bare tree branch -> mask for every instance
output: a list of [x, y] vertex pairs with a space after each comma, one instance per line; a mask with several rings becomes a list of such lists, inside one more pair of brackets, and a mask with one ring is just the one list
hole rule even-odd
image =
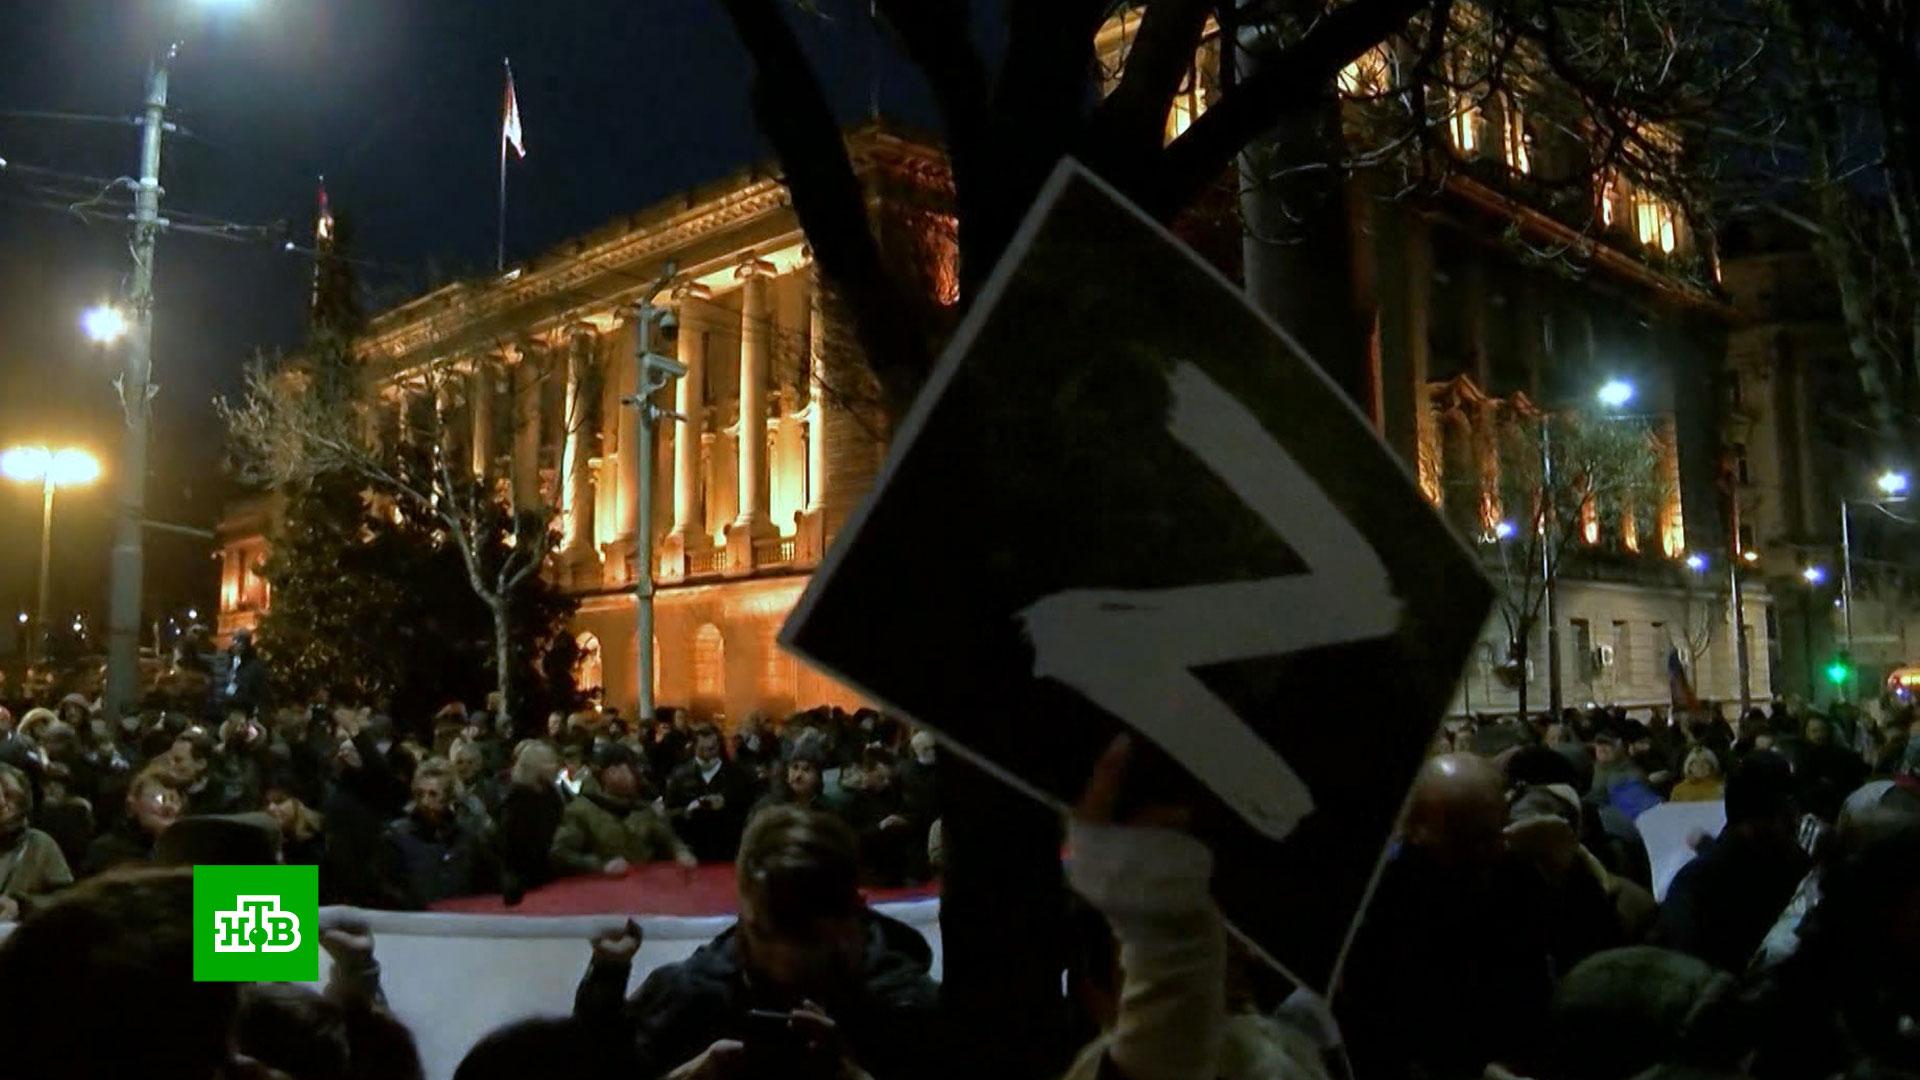
[[1354, 0], [1330, 13], [1302, 38], [1265, 63], [1257, 74], [1240, 82], [1168, 147], [1157, 176], [1141, 179], [1139, 195], [1149, 211], [1163, 218], [1188, 203], [1223, 173], [1249, 142], [1271, 129], [1281, 117], [1328, 94], [1337, 73], [1367, 51], [1403, 29], [1414, 16], [1431, 5], [1429, 0]]
[[757, 121], [780, 157], [795, 209], [823, 271], [830, 276], [853, 313], [853, 322], [871, 366], [902, 413], [928, 369], [928, 344], [917, 329], [898, 316], [907, 306], [884, 266], [860, 186], [831, 106], [776, 0], [718, 0], [755, 64], [751, 93]]
[[1183, 82], [1191, 75], [1213, 0], [1159, 0], [1148, 6], [1129, 50], [1119, 85], [1097, 106], [1090, 123], [1091, 141], [1123, 161], [1145, 157], [1162, 148], [1169, 109]]

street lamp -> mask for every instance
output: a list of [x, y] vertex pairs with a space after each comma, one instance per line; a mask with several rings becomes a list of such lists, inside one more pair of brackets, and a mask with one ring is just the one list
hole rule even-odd
[[1709, 566], [1709, 559], [1703, 554], [1695, 552], [1688, 555], [1685, 560], [1685, 564], [1689, 570], [1697, 574], [1705, 573]]
[[55, 490], [59, 488], [84, 486], [97, 480], [101, 471], [98, 461], [86, 451], [70, 448], [54, 451], [44, 447], [15, 447], [0, 454], [0, 475], [20, 483], [40, 483], [43, 493], [43, 514], [34, 634], [34, 658], [39, 659], [49, 620], [51, 537]]
[[1816, 565], [1809, 565], [1802, 570], [1801, 577], [1809, 586], [1818, 586], [1824, 583], [1826, 579], [1826, 572], [1823, 567]]
[[1632, 383], [1618, 378], [1607, 381], [1599, 389], [1596, 396], [1600, 404], [1607, 409], [1619, 409], [1631, 402], [1636, 393], [1636, 389]]
[[1854, 590], [1851, 551], [1851, 534], [1850, 511], [1854, 504], [1863, 502], [1884, 510], [1884, 504], [1906, 501], [1910, 486], [1909, 476], [1901, 471], [1889, 469], [1876, 478], [1875, 485], [1881, 495], [1879, 499], [1859, 500], [1842, 497], [1840, 504], [1843, 576], [1840, 606], [1843, 613], [1846, 652], [1849, 657], [1854, 656]]
[[129, 324], [125, 314], [118, 308], [108, 304], [101, 304], [85, 309], [81, 318], [82, 328], [89, 340], [101, 345], [113, 344], [127, 333]]

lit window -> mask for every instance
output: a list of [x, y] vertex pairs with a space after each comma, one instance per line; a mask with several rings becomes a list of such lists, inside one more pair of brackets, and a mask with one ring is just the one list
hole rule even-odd
[[576, 688], [582, 693], [591, 694], [604, 689], [604, 671], [602, 650], [598, 637], [590, 632], [581, 632], [576, 639], [576, 659], [572, 671]]
[[1503, 155], [1506, 162], [1514, 171], [1522, 175], [1528, 175], [1531, 171], [1531, 156], [1524, 116], [1515, 97], [1509, 93], [1503, 97]]
[[723, 696], [725, 681], [725, 650], [723, 634], [718, 627], [710, 623], [701, 626], [696, 632], [693, 644], [694, 693], [697, 698], [714, 699]]
[[1672, 253], [1677, 245], [1677, 225], [1675, 211], [1671, 204], [1648, 192], [1634, 191], [1632, 198], [1636, 238], [1644, 245], [1657, 248], [1666, 253]]
[[1582, 503], [1579, 509], [1580, 535], [1587, 545], [1596, 545], [1600, 538], [1600, 525], [1594, 500], [1589, 496]]
[[1480, 144], [1481, 111], [1478, 104], [1467, 91], [1449, 90], [1451, 111], [1448, 121], [1449, 134], [1456, 149], [1462, 154], [1470, 157], [1476, 155]]
[[1205, 111], [1209, 104], [1199, 73], [1199, 62], [1195, 63], [1188, 71], [1172, 102], [1168, 116], [1165, 135], [1166, 142], [1170, 143], [1188, 130], [1196, 119]]
[[1599, 203], [1600, 214], [1603, 226], [1611, 227], [1615, 222], [1615, 201], [1617, 197], [1617, 192], [1615, 182], [1609, 178], [1603, 181], [1600, 192]]
[[1338, 86], [1341, 92], [1349, 96], [1373, 96], [1385, 91], [1387, 83], [1387, 60], [1383, 51], [1377, 47], [1362, 54], [1343, 69], [1338, 76]]

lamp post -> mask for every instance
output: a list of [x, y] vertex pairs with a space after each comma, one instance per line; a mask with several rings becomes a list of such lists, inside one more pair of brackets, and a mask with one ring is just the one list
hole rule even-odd
[[[1548, 625], [1547, 641], [1548, 655], [1549, 705], [1552, 714], [1557, 718], [1563, 707], [1563, 690], [1557, 565], [1553, 554], [1556, 547], [1557, 524], [1553, 503], [1554, 469], [1549, 415], [1542, 413], [1540, 420], [1542, 498], [1545, 504], [1542, 525], [1541, 570], [1543, 576], [1545, 617]], [[1636, 387], [1625, 379], [1613, 378], [1604, 383], [1594, 395], [1602, 409], [1610, 413], [1625, 407], [1636, 397]], [[1626, 420], [1627, 416], [1608, 416], [1608, 420]]]
[[[1850, 507], [1860, 501], [1843, 497], [1840, 502], [1841, 545], [1842, 553], [1842, 593], [1843, 631], [1847, 655], [1854, 657], [1854, 580], [1851, 547]], [[1906, 501], [1911, 481], [1906, 473], [1889, 470], [1882, 473], [1876, 480], [1876, 485], [1882, 496], [1879, 500], [1864, 500], [1871, 505], [1880, 506], [1886, 503]], [[1849, 679], [1845, 690], [1847, 699], [1851, 701], [1856, 691], [1856, 679]]]
[[0, 455], [0, 474], [21, 483], [40, 483], [43, 505], [36, 601], [30, 658], [36, 660], [43, 656], [49, 618], [51, 541], [55, 493], [58, 488], [80, 486], [93, 482], [100, 474], [99, 462], [85, 451], [71, 448], [54, 451], [44, 447], [15, 447]]
[[636, 394], [622, 403], [639, 410], [635, 489], [639, 501], [636, 530], [633, 583], [636, 609], [637, 696], [635, 713], [640, 721], [655, 718], [653, 655], [654, 609], [652, 513], [655, 436], [660, 419], [685, 419], [679, 414], [655, 405], [653, 395], [688, 372], [681, 363], [653, 351], [654, 329], [671, 329], [676, 325], [673, 311], [655, 304], [653, 298], [665, 289], [675, 270], [670, 263], [651, 291], [638, 304], [635, 354]]
[[[125, 418], [109, 578], [109, 615], [105, 705], [109, 718], [118, 718], [120, 709], [133, 703], [139, 684], [138, 655], [144, 575], [145, 495], [151, 402], [155, 389], [151, 381], [155, 258], [158, 234], [169, 223], [160, 216], [160, 172], [163, 137], [173, 126], [167, 121], [170, 67], [180, 48], [177, 42], [168, 45], [150, 67], [140, 122], [140, 160], [134, 194], [130, 248], [133, 261], [125, 316], [101, 323], [105, 341], [126, 336], [118, 389]], [[192, 5], [203, 9], [241, 7], [250, 0], [194, 0]], [[175, 10], [182, 28], [188, 16], [184, 6]], [[90, 337], [96, 328], [89, 319]]]

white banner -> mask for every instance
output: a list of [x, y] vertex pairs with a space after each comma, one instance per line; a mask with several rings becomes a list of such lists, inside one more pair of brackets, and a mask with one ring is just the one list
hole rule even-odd
[[[624, 925], [625, 915], [550, 917], [373, 911], [346, 907], [328, 907], [321, 910], [322, 925], [359, 921], [373, 930], [382, 983], [390, 1008], [413, 1032], [429, 1080], [450, 1080], [463, 1056], [485, 1034], [509, 1022], [533, 1016], [564, 1016], [571, 1012], [574, 993], [591, 957], [590, 939], [600, 930]], [[734, 916], [692, 917], [635, 915], [645, 937], [633, 965], [629, 993], [656, 967], [683, 960], [734, 922]], [[916, 929], [933, 949], [933, 978], [943, 971], [938, 899], [876, 904], [875, 909]], [[330, 969], [325, 951], [321, 953], [322, 982]], [[0, 923], [0, 942], [12, 931], [12, 924]]]

